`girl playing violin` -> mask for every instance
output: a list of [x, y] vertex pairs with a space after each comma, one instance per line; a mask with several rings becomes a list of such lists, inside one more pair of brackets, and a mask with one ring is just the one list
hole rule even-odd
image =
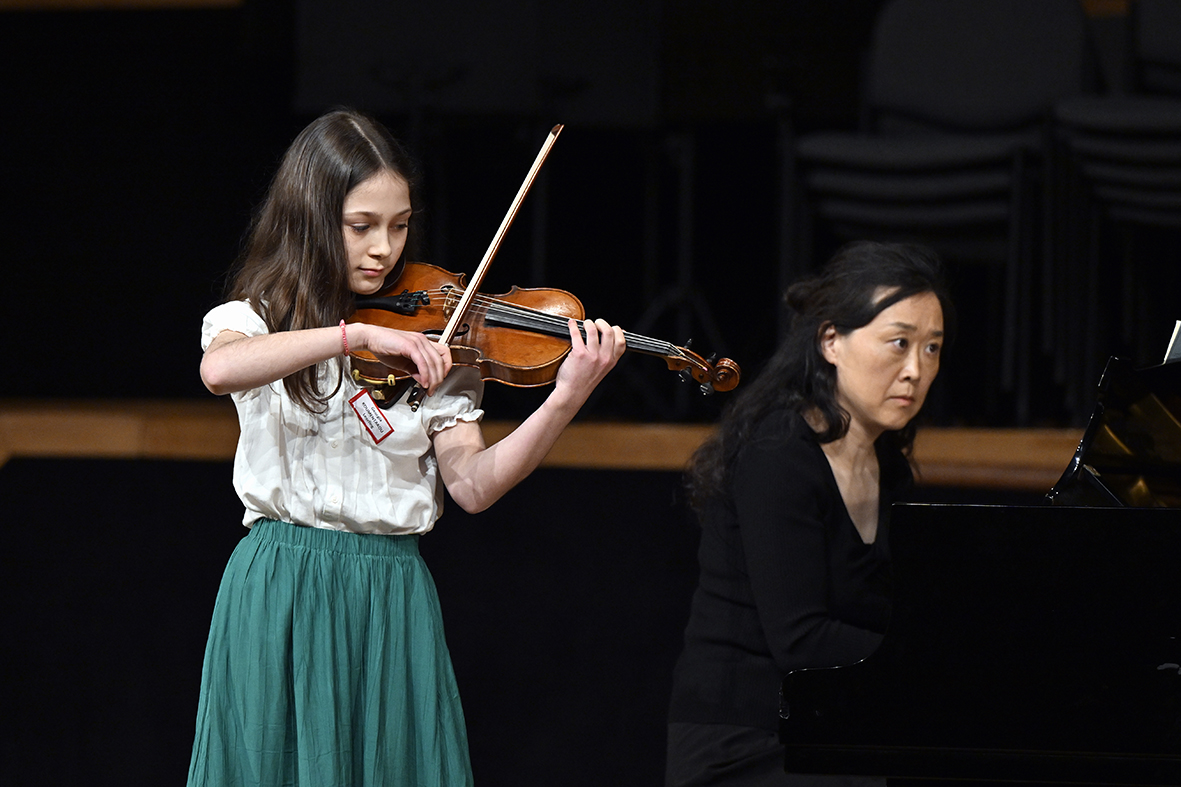
[[[464, 785], [472, 781], [463, 715], [432, 579], [417, 550], [418, 537], [431, 529], [443, 506], [440, 479], [454, 501], [469, 513], [485, 509], [532, 471], [626, 348], [622, 330], [600, 320], [569, 324], [572, 347], [546, 400], [511, 435], [488, 447], [480, 429], [482, 384], [476, 369], [452, 365], [449, 348], [423, 335], [361, 323], [345, 324], [354, 294], [372, 295], [397, 277], [412, 230], [415, 171], [402, 147], [379, 123], [353, 111], [335, 111], [318, 118], [299, 134], [286, 153], [253, 224], [241, 263], [232, 276], [228, 300], [205, 315], [201, 379], [213, 394], [231, 394], [242, 427], [232, 476], [250, 531], [230, 557], [216, 602], [205, 657], [188, 785], [371, 784]], [[392, 368], [409, 374], [428, 394], [417, 411], [400, 404], [381, 411], [348, 375], [348, 352], [365, 349]]]

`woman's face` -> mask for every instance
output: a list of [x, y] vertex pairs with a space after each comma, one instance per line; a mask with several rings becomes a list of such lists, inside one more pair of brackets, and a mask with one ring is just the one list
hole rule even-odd
[[[874, 439], [885, 431], [902, 429], [919, 411], [940, 366], [940, 354], [944, 332], [942, 307], [935, 293], [921, 293], [902, 300], [881, 311], [870, 323], [845, 335], [839, 334], [831, 325], [820, 340], [823, 356], [837, 369], [837, 401], [851, 416], [851, 426], [856, 425]], [[889, 296], [890, 291], [878, 292], [878, 299]]]
[[345, 198], [343, 213], [343, 235], [348, 258], [350, 288], [355, 293], [365, 295], [372, 294], [380, 290], [387, 275], [400, 258], [407, 239], [408, 223], [412, 212], [408, 184], [404, 179], [388, 171], [382, 171], [355, 186]]

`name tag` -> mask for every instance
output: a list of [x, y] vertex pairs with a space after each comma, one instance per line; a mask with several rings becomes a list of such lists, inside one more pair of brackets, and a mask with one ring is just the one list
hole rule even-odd
[[363, 390], [348, 401], [351, 405], [362, 423], [371, 436], [375, 443], [380, 443], [394, 431], [384, 413], [376, 404], [368, 390]]

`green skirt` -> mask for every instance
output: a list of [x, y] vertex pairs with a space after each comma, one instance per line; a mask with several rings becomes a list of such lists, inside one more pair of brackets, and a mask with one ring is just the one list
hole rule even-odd
[[418, 551], [417, 536], [358, 535], [264, 520], [257, 522], [230, 557], [218, 594], [205, 655], [194, 745], [188, 780], [188, 787], [400, 785], [470, 785], [472, 781], [464, 717], [446, 644], [435, 585]]

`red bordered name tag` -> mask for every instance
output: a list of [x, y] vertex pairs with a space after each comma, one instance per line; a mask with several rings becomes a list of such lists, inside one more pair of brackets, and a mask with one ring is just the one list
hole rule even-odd
[[380, 443], [395, 431], [384, 414], [373, 399], [368, 390], [363, 390], [348, 401], [350, 403], [360, 420], [376, 443]]

